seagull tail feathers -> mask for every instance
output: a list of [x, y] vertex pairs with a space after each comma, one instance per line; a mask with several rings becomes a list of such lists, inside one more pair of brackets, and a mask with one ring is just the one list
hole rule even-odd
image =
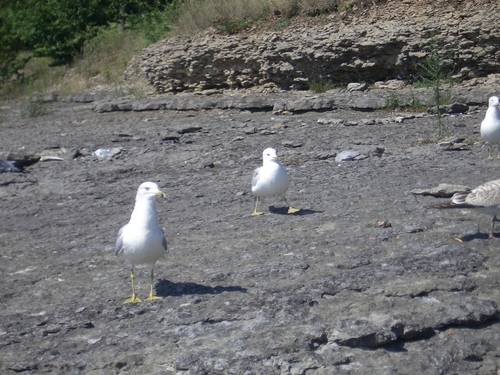
[[438, 204], [433, 205], [425, 206], [425, 208], [447, 209], [448, 208], [471, 208], [478, 207], [465, 202], [469, 193], [455, 193], [451, 199], [445, 202]]
[[478, 207], [467, 203], [456, 203], [452, 200], [439, 204], [425, 206], [425, 208], [430, 209], [449, 209], [472, 208], [476, 208]]

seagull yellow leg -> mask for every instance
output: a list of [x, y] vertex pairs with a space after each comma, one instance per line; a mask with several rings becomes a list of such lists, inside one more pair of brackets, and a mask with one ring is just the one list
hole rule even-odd
[[257, 211], [259, 200], [258, 196], [257, 198], [256, 196], [256, 203], [253, 213], [252, 212], [251, 216], [258, 216], [263, 214], [263, 212], [259, 212]]
[[289, 208], [288, 207], [288, 212], [286, 213], [291, 214], [292, 214], [296, 213], [300, 211], [300, 209], [294, 208], [290, 205], [285, 197], [282, 198], [286, 201], [285, 202]]
[[150, 294], [148, 298], [145, 300], [160, 300], [163, 298], [161, 297], [155, 296], [153, 293], [153, 288], [154, 276], [154, 272], [152, 268], [151, 271], [151, 279], [150, 290]]
[[131, 269], [130, 275], [132, 287], [132, 297], [123, 302], [125, 303], [123, 304], [132, 303], [137, 303], [142, 301], [136, 296], [135, 289], [134, 280], [135, 278], [133, 269]]

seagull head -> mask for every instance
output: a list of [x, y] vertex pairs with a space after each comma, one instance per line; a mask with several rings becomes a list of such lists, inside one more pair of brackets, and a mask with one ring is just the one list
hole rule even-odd
[[278, 155], [277, 157], [278, 152], [276, 149], [272, 148], [266, 148], [263, 152], [263, 161], [264, 163], [268, 161], [278, 160]]
[[159, 197], [166, 198], [166, 194], [160, 190], [157, 184], [152, 182], [143, 182], [139, 187], [137, 193], [136, 199], [153, 199], [157, 196]]
[[489, 98], [489, 107], [495, 107], [495, 106], [500, 108], [500, 102], [498, 97], [497, 96], [493, 96]]

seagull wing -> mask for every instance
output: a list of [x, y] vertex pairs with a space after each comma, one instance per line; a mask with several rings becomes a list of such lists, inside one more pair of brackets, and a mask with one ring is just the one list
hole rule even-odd
[[485, 183], [474, 189], [468, 194], [464, 196], [454, 197], [453, 200], [456, 203], [462, 202], [469, 205], [477, 207], [483, 207], [496, 206], [500, 205], [500, 180], [496, 180]]
[[115, 255], [119, 255], [119, 254], [123, 249], [123, 235], [122, 235], [124, 230], [127, 225], [127, 224], [120, 228], [115, 246]]
[[258, 167], [260, 168], [255, 169], [253, 174], [252, 181], [252, 188], [256, 186], [258, 182], [259, 178], [259, 175], [262, 167]]

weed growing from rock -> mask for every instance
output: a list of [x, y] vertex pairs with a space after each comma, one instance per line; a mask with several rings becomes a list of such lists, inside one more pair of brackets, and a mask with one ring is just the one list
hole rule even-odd
[[333, 84], [332, 80], [326, 80], [319, 78], [312, 78], [309, 83], [309, 90], [310, 90], [317, 93], [321, 93], [325, 92], [334, 88], [334, 84]]
[[48, 111], [46, 103], [41, 98], [34, 96], [29, 99], [28, 104], [25, 109], [24, 116], [25, 117], [30, 118], [34, 118], [42, 116], [48, 114]]
[[440, 107], [446, 101], [450, 101], [451, 97], [451, 93], [444, 94], [442, 91], [442, 84], [446, 81], [450, 81], [450, 72], [446, 72], [445, 65], [446, 59], [440, 53], [436, 41], [432, 39], [429, 47], [429, 51], [426, 58], [422, 62], [418, 64], [427, 74], [427, 76], [421, 76], [422, 81], [425, 85], [433, 88], [433, 98], [437, 122], [438, 139], [440, 139], [445, 136], [449, 135], [447, 130], [444, 127], [442, 120], [442, 113]]
[[391, 91], [391, 95], [387, 98], [386, 99], [386, 108], [389, 109], [393, 110], [398, 108], [402, 106], [401, 105], [399, 101], [399, 99], [396, 93], [392, 92]]

